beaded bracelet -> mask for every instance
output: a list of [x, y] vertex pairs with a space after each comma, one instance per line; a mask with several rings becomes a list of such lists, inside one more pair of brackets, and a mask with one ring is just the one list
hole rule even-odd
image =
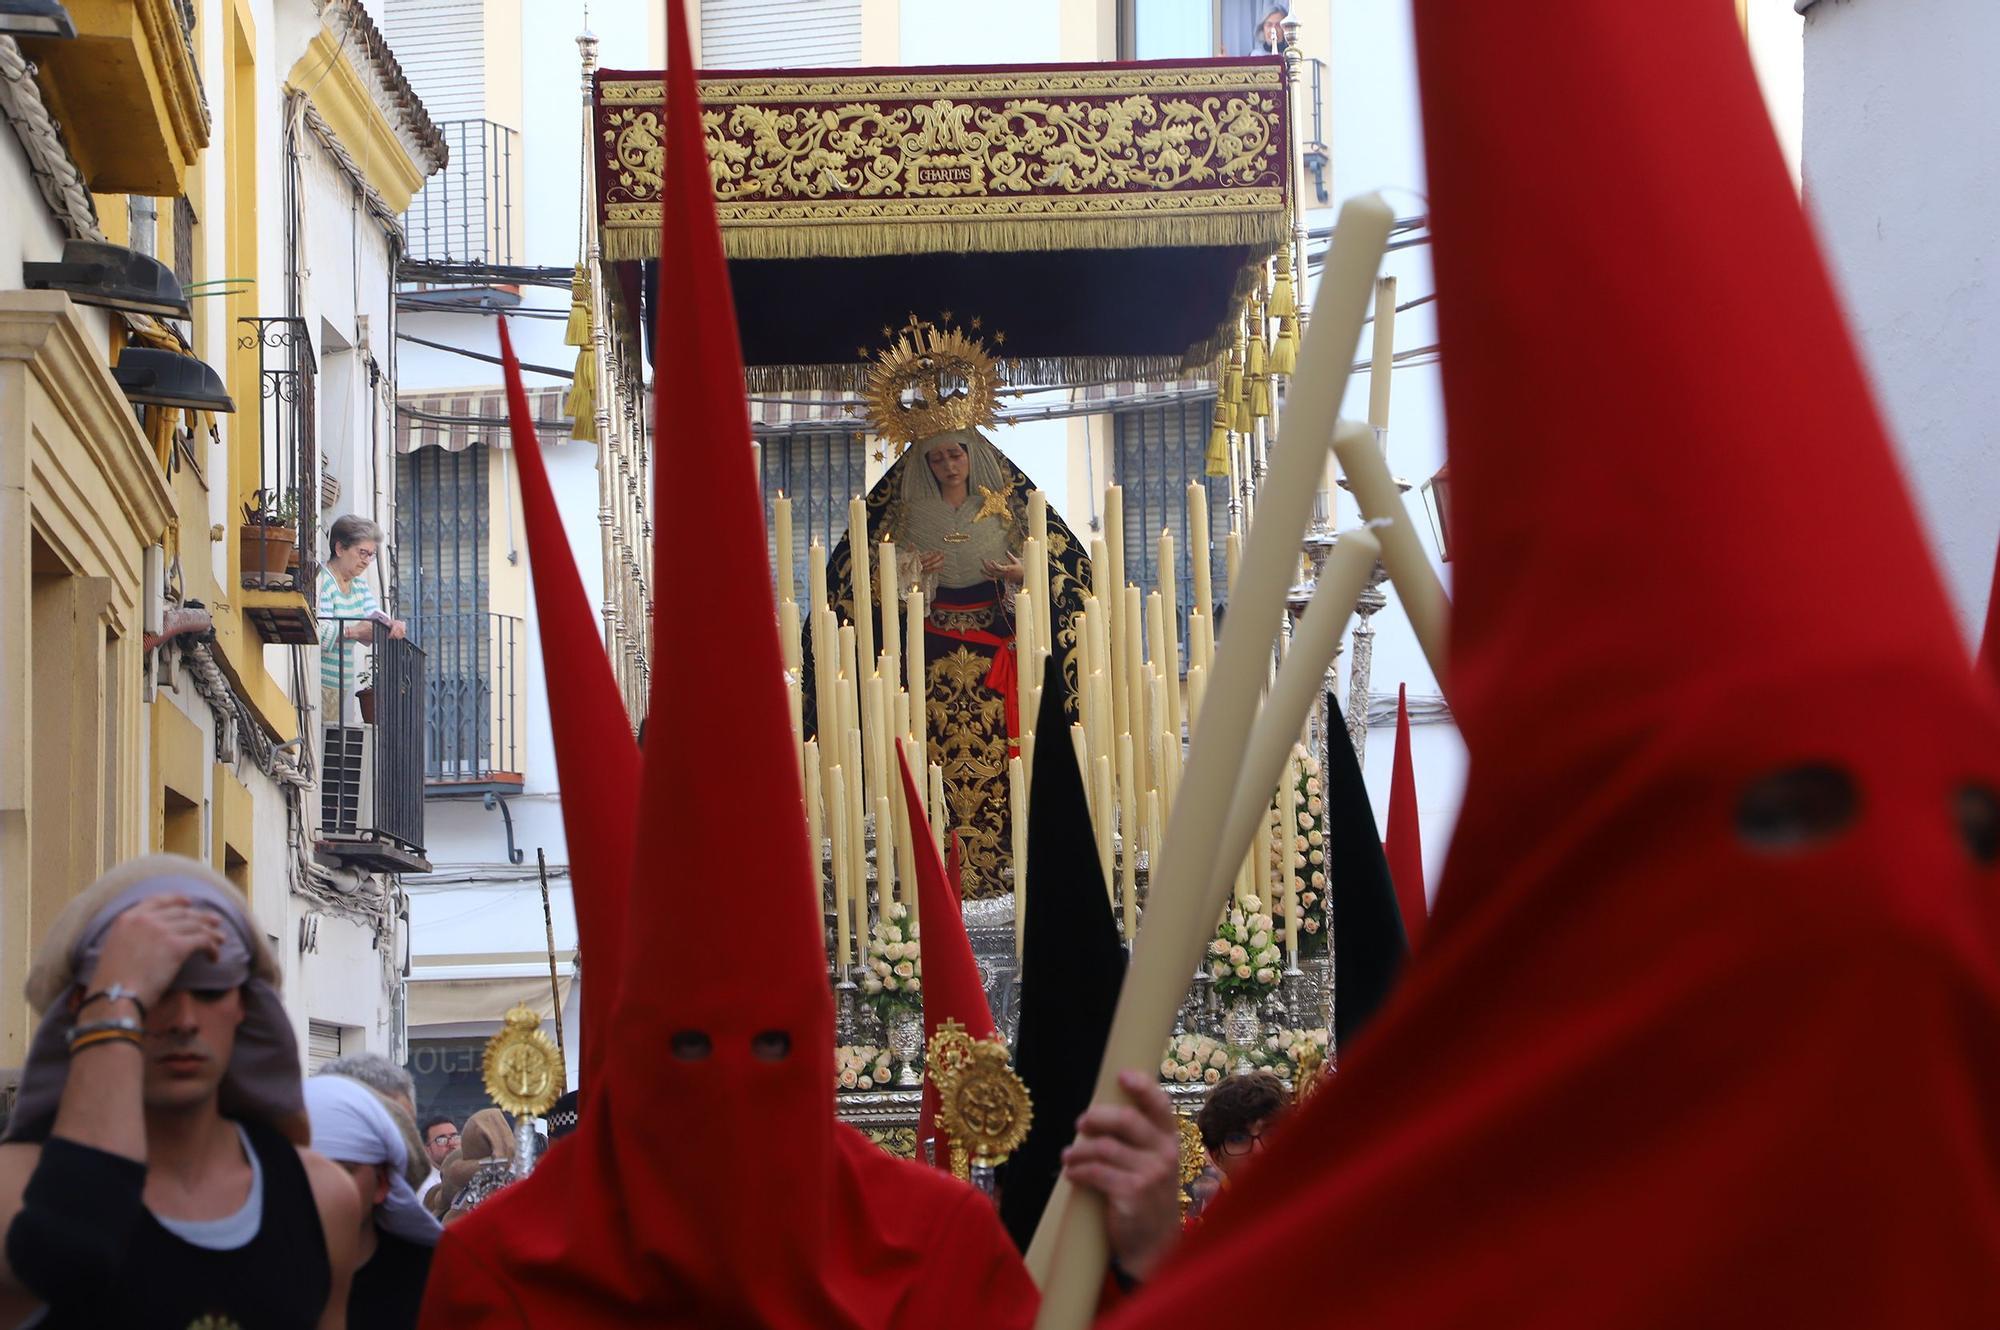
[[93, 1046], [114, 1042], [127, 1042], [136, 1048], [143, 1047], [139, 1035], [130, 1030], [114, 1028], [99, 1030], [70, 1041], [68, 1047], [71, 1055]]
[[143, 1035], [143, 1027], [139, 1022], [129, 1017], [123, 1017], [81, 1024], [72, 1028], [67, 1035], [67, 1042], [73, 1047], [80, 1039], [107, 1031], [116, 1031], [128, 1034], [136, 1040]]

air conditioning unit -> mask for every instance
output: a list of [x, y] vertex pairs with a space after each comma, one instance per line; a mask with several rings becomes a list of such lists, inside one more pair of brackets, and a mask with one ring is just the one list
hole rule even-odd
[[321, 828], [327, 836], [372, 836], [375, 820], [373, 779], [375, 730], [372, 725], [325, 725], [320, 778], [322, 809]]

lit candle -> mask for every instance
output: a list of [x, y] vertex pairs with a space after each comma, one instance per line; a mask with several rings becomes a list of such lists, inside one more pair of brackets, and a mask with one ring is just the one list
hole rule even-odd
[[816, 541], [809, 546], [807, 567], [808, 583], [808, 610], [814, 613], [813, 623], [817, 623], [816, 612], [820, 609], [828, 606], [826, 575], [826, 551], [820, 543]]
[[1107, 583], [1113, 593], [1109, 602], [1109, 635], [1112, 734], [1123, 733], [1130, 730], [1128, 683], [1125, 658], [1127, 649], [1124, 590], [1123, 490], [1120, 485], [1107, 486], [1104, 503], [1104, 540], [1110, 565]]
[[924, 604], [921, 590], [913, 587], [909, 592], [906, 603], [907, 640], [905, 658], [906, 686], [910, 697], [911, 731], [914, 744], [913, 759], [920, 770], [928, 758], [926, 699], [927, 693], [924, 629]]
[[[902, 648], [900, 625], [898, 621], [899, 602], [896, 546], [892, 541], [884, 540], [879, 547], [879, 583], [881, 599], [882, 629], [882, 650], [890, 665], [883, 670], [885, 680], [894, 680], [899, 672], [895, 663], [897, 654]], [[893, 752], [890, 762], [893, 777]]]
[[848, 853], [855, 934], [857, 948], [864, 948], [869, 934], [867, 851], [861, 759], [861, 734], [859, 728], [850, 728], [847, 733], [847, 750], [854, 777], [849, 783], [846, 815], [848, 822]]
[[801, 672], [800, 614], [799, 605], [793, 600], [788, 598], [780, 601], [778, 606], [781, 646], [784, 668], [796, 678]]
[[1116, 876], [1113, 858], [1113, 827], [1115, 819], [1112, 762], [1110, 756], [1100, 756], [1095, 761], [1093, 784], [1097, 814], [1095, 828], [1099, 861], [1108, 896], [1116, 907]]
[[[1144, 734], [1146, 703], [1150, 690], [1147, 684], [1148, 672], [1142, 644], [1143, 624], [1140, 593], [1137, 587], [1126, 585], [1123, 589], [1123, 612], [1121, 618], [1125, 642], [1122, 654], [1125, 667], [1122, 692], [1126, 700], [1126, 713], [1116, 732], [1122, 735]], [[1135, 761], [1143, 755], [1143, 749], [1136, 757], [1130, 778], [1141, 781], [1145, 779], [1144, 765]], [[1122, 784], [1128, 777], [1121, 775]]]
[[773, 505], [773, 517], [777, 578], [778, 600], [786, 602], [795, 600], [797, 594], [795, 582], [796, 575], [793, 545], [791, 501], [782, 493], [775, 498]]
[[1206, 616], [1213, 613], [1209, 520], [1205, 486], [1198, 480], [1188, 484], [1186, 504], [1194, 598], [1191, 611]]
[[1023, 955], [1027, 901], [1027, 829], [1028, 813], [1026, 778], [1022, 757], [1011, 757], [1008, 763], [1010, 824], [1014, 879], [1014, 937], [1017, 962]]
[[930, 813], [934, 843], [941, 857], [943, 853], [948, 818], [942, 765], [931, 762], [929, 769]]
[[[1126, 1102], [1116, 1078], [1126, 1069], [1155, 1066], [1198, 958], [1212, 930], [1217, 902], [1207, 888], [1217, 864], [1235, 857], [1249, 836], [1223, 841], [1234, 791], [1251, 788], [1261, 804], [1282, 767], [1282, 752], [1261, 775], [1246, 768], [1258, 705], [1258, 687], [1284, 605], [1289, 568], [1309, 519], [1311, 503], [1394, 212], [1376, 195], [1346, 203], [1337, 224], [1287, 404], [1283, 435], [1274, 449], [1257, 531], [1241, 581], [1231, 590], [1231, 634], [1216, 662], [1214, 713], [1204, 718], [1167, 833], [1170, 847], [1147, 931], [1159, 937], [1135, 949], [1099, 1069], [1094, 1102]], [[1029, 1254], [1029, 1267], [1048, 1269], [1035, 1330], [1081, 1330], [1091, 1319], [1101, 1293], [1108, 1252], [1102, 1197], [1085, 1187], [1052, 1198]], [[1306, 713], [1270, 715], [1272, 725], [1283, 724], [1287, 752]], [[1347, 569], [1357, 581], [1340, 585], [1350, 607], [1367, 569]], [[1293, 666], [1310, 663], [1305, 653], [1293, 653]]]
[[1129, 940], [1135, 937], [1138, 925], [1137, 878], [1137, 860], [1140, 840], [1137, 793], [1132, 735], [1122, 732], [1117, 741], [1117, 769], [1119, 826], [1122, 848], [1119, 858], [1118, 880], [1123, 912], [1124, 936]]
[[[827, 887], [823, 865], [823, 825], [822, 794], [817, 740], [808, 740], [805, 745], [804, 778], [804, 797], [809, 847], [818, 903], [823, 917], [827, 904]], [[844, 945], [847, 935], [845, 929], [839, 927], [839, 900], [837, 890], [834, 899], [836, 922], [836, 944], [830, 962], [836, 966], [845, 962]]]
[[828, 788], [828, 810], [833, 831], [832, 858], [836, 924], [836, 965], [844, 968], [855, 958], [852, 949], [852, 919], [850, 911], [850, 863], [846, 853], [848, 836], [847, 797], [843, 768], [837, 764], [830, 768]]
[[896, 868], [913, 924], [919, 920], [920, 893], [917, 889], [914, 846], [907, 799], [900, 790], [900, 761], [892, 754], [891, 762], [896, 765], [890, 779], [898, 788], [897, 795], [886, 800], [892, 814]]
[[1163, 526], [1160, 534], [1157, 553], [1159, 574], [1157, 590], [1169, 629], [1167, 636], [1175, 639], [1178, 634], [1178, 571], [1176, 559], [1176, 546], [1170, 527]]
[[851, 585], [853, 600], [852, 624], [855, 630], [858, 659], [872, 667], [876, 658], [869, 552], [865, 506], [860, 496], [849, 500], [849, 533]]

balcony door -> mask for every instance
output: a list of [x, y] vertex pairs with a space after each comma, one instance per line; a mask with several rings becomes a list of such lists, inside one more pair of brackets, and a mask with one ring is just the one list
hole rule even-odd
[[492, 737], [496, 715], [490, 597], [489, 447], [481, 441], [456, 449], [428, 446], [397, 455], [397, 552], [414, 594], [407, 598], [411, 634], [426, 650], [426, 784], [475, 783], [493, 776]]

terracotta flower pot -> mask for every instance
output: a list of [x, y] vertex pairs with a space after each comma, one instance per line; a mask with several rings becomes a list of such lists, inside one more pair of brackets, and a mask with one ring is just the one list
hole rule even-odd
[[239, 529], [242, 553], [242, 568], [245, 576], [272, 579], [283, 577], [295, 550], [296, 535], [292, 528], [244, 523]]
[[359, 689], [355, 695], [362, 723], [371, 725], [375, 723], [375, 695], [372, 687]]

